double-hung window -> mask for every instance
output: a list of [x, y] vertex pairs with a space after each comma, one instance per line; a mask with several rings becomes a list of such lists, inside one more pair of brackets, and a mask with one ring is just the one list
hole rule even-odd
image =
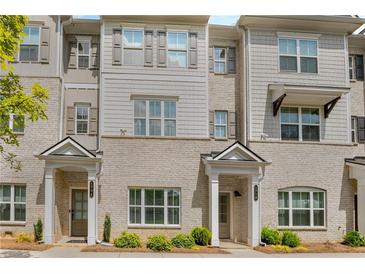
[[23, 185], [14, 185], [2, 184], [0, 187], [0, 222], [24, 222], [26, 219], [26, 187]]
[[167, 34], [168, 38], [167, 47], [168, 47], [167, 58], [167, 63], [168, 67], [182, 68], [186, 68], [187, 66], [187, 59], [188, 61], [187, 53], [188, 43], [187, 45], [188, 37], [188, 33], [186, 32], [181, 32], [169, 31]]
[[214, 49], [214, 72], [217, 73], [226, 73], [226, 48], [222, 48], [216, 47]]
[[354, 55], [350, 55], [349, 58], [349, 76], [350, 80], [355, 80], [356, 78], [356, 56]]
[[351, 119], [351, 141], [354, 143], [358, 142], [357, 141], [357, 133], [356, 135], [357, 129], [357, 117], [352, 116]]
[[144, 64], [143, 43], [144, 45], [144, 32], [143, 30], [133, 29], [124, 29], [123, 32], [123, 64], [126, 65], [131, 65], [140, 66]]
[[20, 45], [19, 56], [19, 61], [24, 62], [38, 62], [39, 60], [40, 37], [40, 27], [38, 26], [26, 26], [24, 29], [25, 36], [23, 40]]
[[364, 66], [363, 55], [350, 55], [349, 58], [349, 76], [350, 80], [354, 80], [363, 81], [364, 79]]
[[293, 189], [283, 190], [278, 192], [278, 225], [282, 227], [325, 227], [325, 192], [321, 190], [313, 189], [309, 189], [291, 188]]
[[215, 138], [227, 138], [227, 112], [225, 111], [215, 111], [214, 124], [214, 132]]
[[134, 100], [134, 134], [141, 136], [176, 136], [176, 101], [172, 101], [152, 100]]
[[75, 118], [76, 126], [76, 133], [79, 134], [88, 134], [89, 128], [89, 106], [84, 104], [77, 104], [75, 110], [76, 108], [76, 120]]
[[305, 39], [279, 38], [279, 55], [280, 71], [298, 72], [305, 73], [318, 73], [318, 40]]
[[78, 40], [77, 43], [77, 56], [78, 68], [89, 68], [90, 54], [90, 41], [88, 40]]
[[320, 116], [319, 108], [303, 107], [281, 107], [280, 116], [281, 138], [282, 140], [305, 141], [320, 141]]
[[25, 126], [24, 116], [17, 115], [13, 114], [10, 114], [9, 123], [9, 127], [13, 132], [14, 133], [19, 134], [23, 134], [24, 132], [24, 124]]
[[180, 224], [180, 191], [179, 189], [143, 188], [129, 188], [129, 225], [158, 225], [175, 226]]

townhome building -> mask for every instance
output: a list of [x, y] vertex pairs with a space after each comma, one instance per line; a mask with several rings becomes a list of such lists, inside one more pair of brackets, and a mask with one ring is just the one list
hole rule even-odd
[[[12, 171], [4, 162], [0, 162], [0, 230], [2, 235], [31, 230], [39, 217], [44, 222], [44, 242], [53, 243], [62, 239], [85, 238], [89, 245], [102, 240], [104, 216], [111, 216], [112, 238], [125, 230], [136, 232], [144, 238], [158, 232], [171, 236], [181, 232], [189, 232], [194, 226], [207, 226], [212, 232], [212, 245], [219, 246], [221, 239], [253, 245], [259, 245], [261, 227], [268, 225], [298, 232], [305, 242], [340, 241], [344, 233], [354, 229], [365, 232], [365, 123], [364, 70], [365, 34], [352, 34], [365, 20], [352, 16], [241, 16], [235, 26], [208, 25], [209, 16], [101, 16], [99, 20], [85, 20], [64, 16], [30, 16], [25, 32], [29, 34], [20, 46], [20, 53], [14, 65], [26, 88], [37, 81], [49, 89], [48, 121], [26, 123], [24, 129], [14, 127], [21, 144], [15, 150], [24, 166], [20, 172]], [[10, 122], [20, 118], [11, 116]]]

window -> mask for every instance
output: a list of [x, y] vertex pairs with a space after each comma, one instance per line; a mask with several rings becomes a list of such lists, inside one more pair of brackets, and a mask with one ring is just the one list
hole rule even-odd
[[131, 188], [129, 191], [129, 225], [180, 225], [180, 191], [177, 189], [147, 189]]
[[78, 62], [78, 68], [89, 68], [90, 50], [90, 42], [89, 40], [81, 41], [83, 40], [78, 40], [77, 44], [78, 44], [77, 48], [78, 48], [77, 52], [78, 56], [77, 60]]
[[356, 131], [357, 127], [357, 117], [352, 116], [351, 119], [351, 141], [354, 143], [358, 142], [357, 141]]
[[290, 190], [280, 191], [278, 193], [278, 222], [279, 226], [290, 227], [325, 227], [325, 192], [320, 190], [312, 189], [314, 190], [310, 190], [295, 188]]
[[215, 111], [215, 124], [214, 133], [216, 138], [227, 138], [227, 112], [225, 111]]
[[318, 73], [318, 40], [301, 39], [279, 38], [279, 47], [280, 71], [287, 71], [307, 73]]
[[282, 107], [280, 112], [281, 134], [281, 140], [307, 141], [320, 141], [320, 127], [319, 108], [295, 107]]
[[76, 105], [76, 134], [88, 134], [89, 115], [89, 106], [87, 105]]
[[19, 134], [23, 134], [24, 132], [24, 124], [25, 126], [24, 116], [20, 116], [13, 114], [10, 115], [9, 123], [9, 127], [14, 133]]
[[143, 30], [125, 29], [123, 32], [123, 61], [124, 65], [143, 65], [144, 63], [143, 48], [143, 40], [144, 32]]
[[363, 81], [364, 79], [364, 68], [363, 55], [350, 55], [349, 58], [349, 74], [350, 80], [354, 80]]
[[25, 36], [23, 40], [20, 45], [19, 56], [19, 61], [28, 62], [38, 62], [39, 60], [39, 56], [40, 34], [40, 27], [36, 26], [27, 26], [24, 28]]
[[141, 136], [176, 136], [176, 101], [146, 100], [134, 100], [134, 134]]
[[168, 32], [168, 48], [167, 57], [168, 65], [169, 67], [186, 68], [187, 66], [187, 33], [185, 32]]
[[350, 55], [349, 58], [349, 74], [350, 80], [355, 80], [356, 78], [356, 66], [355, 68], [356, 60], [355, 62], [356, 58], [354, 55]]
[[0, 185], [0, 221], [23, 222], [26, 220], [26, 187], [23, 185], [9, 185], [3, 184], [5, 185]]
[[214, 72], [217, 73], [226, 73], [226, 48], [214, 48]]

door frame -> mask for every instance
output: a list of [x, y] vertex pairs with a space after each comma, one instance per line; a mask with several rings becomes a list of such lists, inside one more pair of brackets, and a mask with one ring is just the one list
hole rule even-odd
[[[229, 232], [229, 239], [232, 240], [233, 234], [233, 203], [234, 191], [220, 191], [219, 190], [218, 195], [221, 193], [228, 194], [229, 196], [229, 205], [228, 203], [229, 209], [229, 218], [230, 216], [229, 223], [230, 227]], [[219, 226], [219, 221], [218, 224]], [[218, 209], [219, 211], [219, 208]], [[219, 215], [219, 212], [218, 213]]]
[[[70, 186], [69, 189], [69, 208], [68, 212], [69, 216], [69, 223], [68, 228], [69, 226], [69, 231], [68, 236], [71, 237], [73, 236], [71, 235], [72, 229], [72, 211], [72, 191], [75, 190], [84, 190], [88, 191], [88, 187], [80, 187]], [[89, 203], [88, 205], [88, 211], [89, 209]]]

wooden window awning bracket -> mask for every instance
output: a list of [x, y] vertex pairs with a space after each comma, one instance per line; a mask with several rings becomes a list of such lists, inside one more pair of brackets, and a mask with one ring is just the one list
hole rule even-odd
[[285, 92], [284, 94], [283, 94], [277, 99], [273, 102], [273, 116], [276, 116], [281, 105], [283, 101], [286, 96]]
[[335, 106], [339, 99], [341, 99], [341, 96], [338, 97], [329, 102], [324, 105], [324, 117], [327, 118], [328, 118], [329, 115]]

